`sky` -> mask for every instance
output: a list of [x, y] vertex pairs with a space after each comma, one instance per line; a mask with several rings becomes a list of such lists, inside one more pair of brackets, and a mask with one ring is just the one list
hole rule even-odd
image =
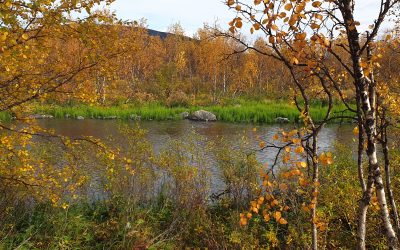
[[[111, 5], [111, 9], [115, 11], [118, 17], [122, 19], [137, 20], [142, 18], [146, 19], [149, 28], [161, 31], [166, 31], [171, 24], [179, 22], [186, 32], [186, 35], [191, 36], [206, 23], [212, 25], [217, 21], [223, 29], [228, 29], [228, 23], [234, 16], [234, 12], [229, 10], [222, 0], [156, 0], [117, 0]], [[376, 17], [379, 7], [380, 1], [374, 0], [358, 0], [356, 3], [356, 19], [363, 25], [359, 28], [366, 30]], [[390, 28], [390, 23], [385, 23], [383, 29]]]

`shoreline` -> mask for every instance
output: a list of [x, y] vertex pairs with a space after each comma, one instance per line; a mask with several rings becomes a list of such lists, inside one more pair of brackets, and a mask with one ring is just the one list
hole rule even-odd
[[[284, 123], [292, 124], [301, 122], [299, 111], [293, 106], [283, 103], [253, 103], [248, 103], [232, 105], [195, 106], [183, 107], [169, 107], [158, 104], [148, 104], [140, 106], [131, 106], [127, 105], [115, 106], [101, 106], [79, 105], [72, 106], [50, 105], [36, 105], [31, 108], [32, 112], [29, 112], [26, 116], [32, 119], [46, 119], [50, 118], [59, 119], [75, 119], [79, 120], [86, 119], [111, 120], [133, 120], [154, 121], [185, 120], [185, 113], [192, 113], [198, 110], [206, 110], [216, 115], [218, 121], [222, 122], [237, 123], [269, 124]], [[320, 104], [311, 106], [311, 112], [313, 119], [317, 121], [323, 119], [327, 108]], [[338, 114], [350, 116], [353, 115], [349, 111], [342, 112], [345, 108], [338, 105], [334, 107], [332, 114]], [[0, 115], [0, 121], [11, 120], [13, 115], [4, 113]], [[348, 119], [339, 119], [329, 123], [345, 123], [350, 122]], [[281, 118], [289, 119], [289, 121], [277, 121]]]

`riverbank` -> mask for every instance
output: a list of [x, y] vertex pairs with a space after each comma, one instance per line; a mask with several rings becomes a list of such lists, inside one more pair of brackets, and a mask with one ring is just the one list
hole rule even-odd
[[[109, 107], [101, 106], [78, 105], [72, 106], [50, 105], [36, 105], [31, 109], [34, 114], [42, 114], [51, 115], [55, 118], [62, 119], [68, 118], [73, 119], [81, 118], [90, 119], [111, 119], [134, 120], [154, 120], [158, 121], [165, 120], [180, 120], [185, 118], [181, 115], [185, 112], [191, 113], [197, 110], [206, 110], [214, 113], [219, 121], [238, 123], [264, 123], [268, 124], [275, 123], [277, 117], [287, 118], [291, 123], [300, 121], [299, 113], [295, 106], [282, 102], [263, 101], [265, 102], [243, 102], [238, 104], [203, 106], [175, 107], [170, 107], [160, 104], [147, 104], [139, 106], [130, 105], [110, 106]], [[311, 113], [314, 120], [322, 120], [326, 114], [327, 107], [321, 104], [313, 104], [311, 108]], [[341, 105], [336, 105], [333, 112], [339, 115], [346, 108]], [[6, 119], [11, 116], [7, 114], [3, 114], [0, 119]], [[348, 111], [345, 115], [352, 115]], [[341, 120], [335, 121], [340, 122]]]

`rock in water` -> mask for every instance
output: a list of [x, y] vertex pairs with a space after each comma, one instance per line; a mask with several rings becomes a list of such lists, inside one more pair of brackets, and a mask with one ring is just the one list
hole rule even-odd
[[275, 122], [280, 123], [288, 123], [291, 121], [287, 118], [283, 117], [277, 117], [275, 120]]
[[194, 121], [215, 121], [217, 120], [216, 115], [208, 111], [203, 110], [199, 110], [194, 112], [187, 118]]
[[75, 119], [82, 120], [86, 119], [82, 116], [76, 116], [78, 117]]
[[141, 116], [134, 114], [132, 114], [132, 116], [131, 114], [129, 118], [132, 120], [136, 121], [140, 121], [141, 120]]
[[181, 118], [184, 119], [188, 119], [190, 115], [190, 113], [186, 111], [184, 113], [183, 111], [180, 115]]

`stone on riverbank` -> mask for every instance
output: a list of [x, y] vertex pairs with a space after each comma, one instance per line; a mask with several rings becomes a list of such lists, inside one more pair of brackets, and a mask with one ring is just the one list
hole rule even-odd
[[181, 118], [184, 119], [188, 119], [190, 115], [190, 113], [186, 111], [184, 113], [183, 111], [180, 115]]
[[130, 115], [129, 119], [130, 117], [130, 120], [138, 121], [141, 121], [141, 116], [135, 114], [131, 114], [133, 115]]
[[275, 122], [280, 123], [288, 123], [291, 121], [287, 118], [283, 117], [277, 117], [275, 120]]
[[51, 119], [55, 118], [51, 115], [43, 114], [32, 114], [34, 115], [30, 115], [29, 114], [28, 119]]
[[106, 117], [102, 117], [103, 120], [114, 120], [119, 118], [116, 116], [108, 116]]
[[194, 112], [188, 117], [189, 120], [198, 121], [217, 121], [216, 115], [208, 111], [203, 110], [199, 110]]

